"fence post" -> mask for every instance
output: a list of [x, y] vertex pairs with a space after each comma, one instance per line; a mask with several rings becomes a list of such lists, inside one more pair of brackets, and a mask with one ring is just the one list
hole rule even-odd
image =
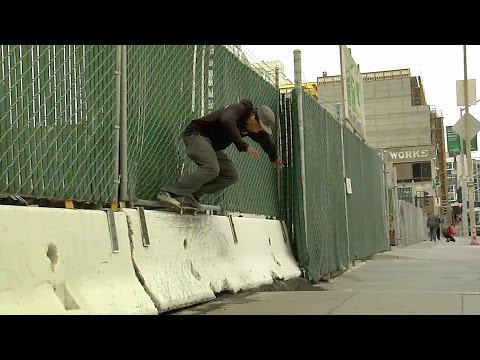
[[122, 44], [121, 59], [121, 105], [120, 128], [121, 134], [120, 141], [120, 158], [121, 162], [120, 171], [120, 200], [125, 201], [129, 201], [128, 182], [128, 160], [127, 119], [127, 46]]
[[120, 45], [116, 45], [116, 50], [115, 75], [115, 105], [114, 128], [114, 149], [113, 178], [112, 203], [118, 203], [119, 181], [119, 173], [120, 139], [120, 128], [121, 106], [121, 52], [122, 50]]
[[402, 239], [402, 235], [400, 227], [399, 201], [398, 196], [398, 185], [397, 180], [396, 169], [394, 166], [392, 169], [392, 190], [392, 203], [394, 215], [395, 242], [395, 245], [399, 245], [400, 240]]
[[306, 193], [306, 181], [305, 158], [305, 144], [304, 133], [303, 110], [303, 98], [301, 68], [301, 52], [297, 48], [294, 52], [294, 75], [295, 91], [297, 95], [298, 126], [299, 130], [300, 153], [301, 173], [302, 195], [302, 203], [304, 218], [305, 239], [305, 243], [308, 248], [308, 233], [307, 216]]
[[379, 153], [381, 154], [383, 175], [382, 181], [383, 183], [384, 195], [383, 199], [385, 212], [386, 228], [387, 249], [390, 249], [390, 207], [389, 205], [390, 203], [388, 187], [388, 165], [386, 161], [384, 152], [382, 151]]
[[[275, 83], [277, 94], [277, 100], [278, 112], [277, 113], [279, 126], [277, 129], [277, 139], [276, 143], [279, 155], [283, 153], [282, 148], [283, 143], [281, 139], [283, 131], [282, 130], [282, 123], [281, 125], [282, 120], [280, 115], [281, 105], [280, 87], [279, 68], [277, 65], [275, 68]], [[284, 203], [282, 195], [283, 183], [281, 173], [279, 169], [277, 169], [277, 188], [278, 200], [280, 204], [280, 213], [283, 221], [286, 217], [284, 216], [285, 212], [283, 207]], [[286, 159], [282, 159], [286, 163]]]
[[[343, 194], [345, 206], [345, 226], [347, 234], [347, 261], [350, 266], [350, 233], [348, 227], [348, 213], [347, 196], [347, 192], [345, 180], [346, 176], [345, 169], [345, 145], [343, 137], [344, 137], [346, 123], [347, 121], [346, 114], [348, 109], [345, 106], [345, 101], [347, 94], [345, 94], [345, 90], [342, 84], [342, 93], [343, 113], [343, 117], [340, 122], [340, 127], [342, 147], [342, 158], [343, 180], [342, 178], [343, 184]], [[342, 63], [343, 59], [342, 52], [342, 47], [343, 46], [339, 45], [340, 55], [340, 69], [343, 69], [343, 65]], [[343, 78], [344, 74], [341, 74], [341, 79], [340, 83], [343, 84]]]

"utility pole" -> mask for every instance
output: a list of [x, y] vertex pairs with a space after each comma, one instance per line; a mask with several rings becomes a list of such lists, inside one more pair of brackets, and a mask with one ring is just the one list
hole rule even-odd
[[[476, 222], [474, 208], [474, 192], [472, 186], [468, 186], [469, 211], [470, 225], [471, 241], [471, 245], [478, 245], [476, 233]], [[465, 133], [469, 134], [470, 130], [469, 107], [468, 89], [467, 76], [467, 64], [466, 45], [463, 45], [464, 61], [464, 88], [465, 110], [466, 119], [465, 124]], [[472, 159], [471, 154], [471, 142], [469, 138], [466, 141], [466, 149], [467, 161], [468, 179], [473, 178]]]
[[[460, 138], [460, 144], [461, 150], [459, 158], [458, 156], [459, 161], [457, 165], [458, 176], [462, 176], [461, 192], [462, 196], [460, 200], [462, 207], [462, 236], [468, 237], [468, 210], [467, 203], [468, 195], [465, 177], [467, 174], [465, 167], [465, 150], [463, 147], [463, 138]], [[463, 115], [464, 109], [460, 107], [460, 119]]]

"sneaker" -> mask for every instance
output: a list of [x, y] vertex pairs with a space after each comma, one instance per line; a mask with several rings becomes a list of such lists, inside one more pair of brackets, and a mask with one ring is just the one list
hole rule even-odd
[[174, 205], [175, 206], [180, 206], [180, 202], [174, 197], [169, 193], [165, 191], [161, 191], [157, 196], [157, 199], [160, 201], [170, 203]]
[[180, 197], [178, 199], [180, 205], [179, 206], [183, 208], [185, 207], [188, 208], [193, 208], [198, 210], [201, 211], [201, 205], [195, 201], [190, 197], [184, 196]]
[[192, 196], [195, 202], [196, 201], [198, 203], [202, 202], [200, 200], [203, 195], [204, 194], [192, 194]]

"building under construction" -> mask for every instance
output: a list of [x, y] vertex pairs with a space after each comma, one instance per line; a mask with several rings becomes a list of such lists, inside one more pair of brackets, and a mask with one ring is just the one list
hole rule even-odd
[[[367, 144], [373, 148], [381, 149], [390, 171], [397, 178], [392, 181], [397, 184], [399, 197], [416, 204], [429, 212], [446, 213], [448, 208], [448, 187], [446, 174], [445, 151], [442, 113], [427, 104], [421, 76], [412, 76], [410, 69], [399, 69], [366, 73], [362, 73], [363, 85], [365, 121]], [[335, 115], [336, 105], [342, 102], [341, 76], [329, 76], [324, 72], [317, 80], [317, 100], [330, 112]]]

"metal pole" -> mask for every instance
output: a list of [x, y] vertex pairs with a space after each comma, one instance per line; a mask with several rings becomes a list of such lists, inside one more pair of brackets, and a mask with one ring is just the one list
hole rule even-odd
[[306, 195], [306, 181], [305, 158], [305, 146], [304, 133], [303, 110], [302, 88], [301, 65], [301, 52], [297, 48], [294, 52], [294, 75], [295, 91], [297, 95], [297, 101], [298, 119], [300, 150], [301, 174], [302, 191], [303, 211], [304, 217], [305, 239], [306, 244], [308, 244], [308, 233], [307, 218]]
[[393, 167], [393, 174], [392, 178], [393, 188], [392, 195], [393, 201], [392, 201], [394, 216], [395, 241], [395, 244], [398, 245], [403, 238], [402, 233], [401, 235], [400, 218], [399, 210], [398, 189], [398, 185], [397, 178], [396, 169], [397, 168]]
[[340, 107], [337, 103], [336, 110], [337, 108], [337, 115], [341, 125], [341, 138], [342, 160], [343, 175], [344, 197], [345, 214], [346, 220], [346, 224], [347, 246], [348, 262], [350, 262], [350, 241], [349, 237], [348, 216], [347, 196], [346, 191], [346, 181], [345, 164], [344, 141], [344, 129], [346, 126], [346, 119], [347, 109], [346, 105], [347, 103], [345, 99], [347, 94], [345, 93], [343, 68], [344, 68], [342, 52], [342, 45], [339, 45], [339, 50], [340, 66], [341, 70], [340, 73], [342, 94], [342, 98], [343, 114], [342, 119], [340, 119]]
[[117, 44], [116, 49], [115, 79], [115, 97], [116, 101], [115, 106], [114, 129], [114, 149], [113, 178], [112, 203], [118, 204], [119, 177], [119, 167], [120, 145], [120, 124], [121, 102], [121, 46]]
[[390, 228], [389, 221], [390, 215], [388, 187], [387, 188], [388, 178], [388, 174], [387, 163], [385, 160], [384, 154], [381, 150], [380, 154], [382, 159], [382, 169], [383, 171], [382, 184], [384, 192], [384, 196], [382, 197], [382, 201], [384, 206], [385, 214], [385, 222], [386, 236], [387, 248], [390, 249]]
[[476, 182], [475, 180], [475, 184], [477, 187], [477, 189], [475, 197], [476, 197], [476, 201], [480, 201], [480, 194], [479, 190], [480, 190], [478, 186], [479, 185], [478, 180], [479, 182], [478, 173], [479, 175], [478, 170], [478, 165], [475, 170], [476, 170], [476, 175], [475, 173], [477, 180]]
[[[468, 199], [467, 189], [465, 184], [464, 183], [461, 187], [462, 191], [462, 197], [460, 200], [462, 204], [462, 232], [464, 237], [468, 237], [468, 216], [467, 197]], [[464, 177], [466, 176], [465, 165], [465, 158], [463, 152], [459, 157], [460, 160], [458, 164], [459, 171], [458, 171], [461, 176]], [[463, 139], [461, 139], [461, 143], [463, 143]]]
[[[466, 185], [461, 185], [462, 194], [462, 198], [459, 200], [462, 204], [462, 236], [468, 237], [468, 221], [467, 216], [468, 218], [467, 198], [468, 198]], [[466, 176], [465, 165], [465, 154], [463, 146], [464, 139], [460, 137], [460, 155], [458, 164], [457, 168], [458, 172], [457, 179], [459, 175]], [[460, 108], [460, 118], [462, 117], [464, 108]]]
[[128, 190], [128, 144], [127, 135], [128, 131], [127, 126], [127, 46], [122, 44], [121, 78], [121, 115], [120, 119], [121, 133], [120, 160], [121, 160], [120, 169], [121, 173], [120, 182], [120, 199], [123, 201], [129, 201]]
[[276, 88], [278, 92], [280, 88], [280, 80], [279, 71], [279, 67], [277, 67], [279, 66], [275, 67], [275, 76]]
[[[280, 200], [281, 208], [282, 220], [285, 220], [284, 211], [285, 211], [282, 196], [282, 191], [283, 187], [281, 174], [279, 169], [277, 169], [277, 191], [279, 202]], [[279, 111], [280, 113], [280, 87], [279, 68], [277, 65], [275, 68], [275, 80], [277, 95], [277, 102]], [[282, 150], [283, 145], [281, 140], [282, 134], [282, 125], [277, 130], [277, 136], [276, 143], [279, 154], [283, 154], [283, 148]], [[285, 158], [282, 160], [286, 162]], [[279, 119], [280, 124], [281, 119]]]
[[[471, 245], [478, 245], [476, 233], [476, 222], [474, 208], [474, 195], [472, 186], [468, 186], [468, 193], [470, 225], [471, 241]], [[467, 74], [467, 64], [466, 45], [463, 45], [464, 61], [464, 88], [465, 110], [466, 119], [465, 124], [465, 133], [469, 134], [470, 130], [469, 111], [468, 95]], [[467, 165], [468, 173], [468, 179], [472, 179], [473, 177], [472, 161], [471, 154], [471, 142], [469, 138], [466, 141]]]
[[412, 197], [412, 203], [414, 206], [418, 206], [419, 207], [417, 204], [417, 200], [415, 199], [417, 199], [415, 187], [414, 182], [414, 180], [411, 181]]
[[340, 104], [336, 104], [336, 108], [337, 118], [341, 123], [341, 139], [342, 161], [343, 182], [344, 192], [343, 190], [344, 196], [345, 218], [346, 229], [347, 247], [347, 260], [350, 265], [350, 245], [349, 232], [348, 219], [349, 221], [348, 214], [348, 206], [347, 201], [346, 182], [345, 156], [344, 143], [344, 136], [345, 120], [341, 121], [340, 116]]

